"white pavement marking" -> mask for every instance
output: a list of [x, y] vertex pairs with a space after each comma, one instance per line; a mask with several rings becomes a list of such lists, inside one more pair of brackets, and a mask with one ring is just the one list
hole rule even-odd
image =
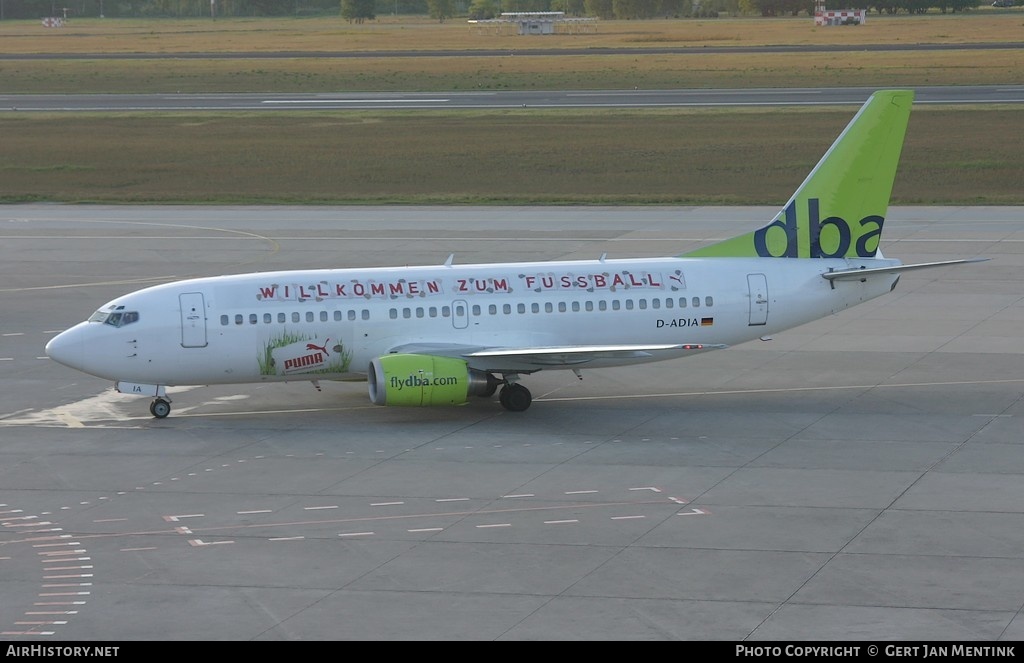
[[[150, 417], [135, 417], [125, 416], [120, 410], [120, 406], [135, 403], [135, 400], [109, 389], [96, 396], [84, 399], [65, 405], [37, 411], [29, 410], [13, 413], [0, 418], [0, 425], [55, 427], [85, 427], [88, 423], [91, 427], [100, 428], [106, 422], [116, 422], [123, 427], [131, 427], [125, 424], [126, 420], [149, 421]], [[198, 387], [177, 387], [175, 393], [189, 391]]]
[[374, 532], [354, 532], [352, 533], [339, 533], [337, 536], [342, 537], [369, 536], [374, 535]]
[[391, 502], [387, 502], [371, 503], [370, 506], [381, 506], [402, 505], [406, 503], [403, 501], [395, 501]]
[[697, 508], [693, 508], [689, 511], [676, 513], [676, 515], [683, 515], [681, 516], [690, 515], [708, 515], [710, 512]]
[[496, 524], [490, 524], [476, 525], [476, 528], [489, 528], [510, 527], [512, 523], [498, 523]]
[[83, 545], [79, 542], [60, 542], [62, 543], [40, 544], [33, 544], [32, 546], [33, 548], [54, 547], [70, 545], [74, 545], [76, 546]]
[[643, 515], [632, 515], [630, 516], [625, 516], [611, 517], [611, 520], [616, 520], [637, 519], [642, 519], [647, 517]]
[[168, 522], [178, 522], [181, 518], [186, 518], [205, 517], [205, 514], [185, 514], [187, 515], [167, 516], [163, 516], [163, 519]]
[[53, 631], [41, 631], [37, 632], [29, 631], [1, 631], [0, 635], [9, 636], [50, 636], [56, 633]]
[[435, 502], [450, 502], [465, 501], [469, 501], [470, 498], [442, 498], [440, 499], [436, 499]]
[[576, 491], [567, 491], [563, 494], [567, 495], [584, 494], [589, 494], [598, 493], [598, 490], [580, 490]]
[[578, 523], [580, 520], [572, 519], [568, 519], [564, 520], [560, 520], [544, 521], [544, 524], [561, 524]]
[[227, 544], [234, 543], [234, 541], [227, 541], [205, 542], [199, 539], [192, 539], [187, 542], [194, 547], [209, 546]]

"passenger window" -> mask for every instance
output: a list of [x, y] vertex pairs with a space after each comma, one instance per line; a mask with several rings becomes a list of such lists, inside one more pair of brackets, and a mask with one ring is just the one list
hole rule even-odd
[[679, 297], [679, 308], [687, 308], [687, 301], [685, 297], [681, 297], [680, 299]]
[[363, 309], [361, 312], [361, 316], [362, 320], [369, 320], [370, 318], [370, 311], [367, 309]]
[[403, 308], [402, 313], [402, 318], [407, 319], [411, 318], [411, 309], [409, 308]]
[[299, 313], [297, 312], [293, 312], [292, 315], [292, 322], [295, 323], [299, 323], [301, 319]]
[[571, 304], [571, 310], [574, 312], [579, 312], [580, 310], [580, 305], [578, 301], [573, 301]]
[[526, 307], [525, 303], [521, 303], [517, 304], [517, 312], [520, 314], [525, 314], [526, 312]]
[[278, 323], [282, 324], [286, 322], [286, 314], [282, 312], [278, 314], [277, 319]]
[[229, 316], [227, 315], [221, 315], [220, 319], [221, 321], [221, 325], [226, 327], [229, 323]]
[[544, 308], [546, 313], [550, 313], [553, 312], [553, 304], [550, 302], [545, 302]]
[[585, 302], [585, 310], [588, 312], [592, 312], [594, 309], [593, 302], [589, 300]]
[[612, 311], [616, 311], [620, 310], [621, 304], [619, 300], [612, 300], [611, 305]]
[[235, 314], [235, 324], [238, 325], [242, 325], [244, 321], [243, 315], [239, 314]]
[[536, 314], [540, 312], [540, 308], [538, 303], [534, 302], [535, 303], [531, 303], [531, 309], [532, 313]]
[[705, 296], [705, 305], [709, 307], [713, 306], [713, 299], [711, 296], [707, 296], [706, 298]]
[[270, 324], [272, 321], [272, 315], [269, 313], [265, 313], [263, 316], [263, 320], [264, 324]]
[[625, 306], [626, 310], [633, 310], [634, 306], [633, 300], [629, 299], [625, 300]]
[[665, 300], [665, 308], [669, 309], [673, 308], [673, 301], [670, 297]]
[[320, 321], [323, 322], [327, 322], [328, 320], [328, 315], [327, 311], [320, 311]]
[[558, 311], [563, 313], [567, 311], [565, 302], [559, 302], [558, 305]]
[[510, 304], [504, 304], [503, 307], [503, 313], [507, 315], [511, 313], [512, 309]]
[[398, 317], [398, 313], [397, 309], [393, 308], [389, 310], [389, 318], [392, 319], [397, 319]]
[[249, 315], [249, 323], [253, 325], [257, 324], [258, 320], [258, 315], [254, 313], [253, 313]]
[[416, 317], [419, 318], [423, 318], [425, 313], [424, 309], [421, 307], [417, 307], [416, 310]]
[[645, 299], [641, 299], [638, 301], [639, 309], [644, 310], [648, 309], [647, 308], [647, 300]]
[[341, 321], [343, 317], [342, 312], [339, 310], [335, 310], [333, 316], [334, 320], [337, 321]]
[[307, 311], [305, 316], [307, 322], [314, 322], [314, 313], [311, 311]]
[[604, 300], [600, 300], [598, 303], [598, 307], [600, 311], [606, 311], [607, 309], [607, 302]]
[[429, 307], [429, 317], [433, 318], [437, 317], [438, 312], [436, 307], [431, 306], [433, 307]]
[[698, 297], [693, 297], [692, 300], [692, 304], [694, 308], [696, 308], [700, 306], [700, 298]]
[[660, 299], [654, 298], [656, 299], [652, 299], [652, 308], [655, 309], [660, 309], [661, 301]]
[[473, 305], [472, 308], [472, 315], [475, 316], [479, 316], [481, 313], [481, 309], [479, 305]]
[[351, 321], [355, 321], [356, 319], [356, 311], [353, 309], [348, 311], [347, 316], [348, 320]]

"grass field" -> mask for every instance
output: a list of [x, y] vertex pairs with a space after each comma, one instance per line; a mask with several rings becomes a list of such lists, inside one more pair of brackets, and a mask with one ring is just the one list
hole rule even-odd
[[[146, 114], [49, 116], [21, 114], [0, 116], [4, 158], [0, 171], [3, 201], [48, 200], [81, 202], [384, 203], [571, 203], [782, 204], [853, 115], [852, 108], [839, 110], [737, 111], [522, 111], [439, 113]], [[893, 196], [896, 203], [977, 204], [1020, 204], [1024, 169], [1024, 108], [971, 107], [952, 110], [924, 108], [914, 111]]]
[[339, 17], [297, 18], [251, 18], [175, 20], [167, 19], [74, 19], [61, 29], [43, 28], [38, 21], [0, 21], [0, 50], [5, 53], [152, 53], [295, 51], [368, 51], [506, 49], [521, 52], [539, 48], [688, 47], [790, 44], [961, 43], [1019, 42], [1024, 21], [1024, 6], [996, 13], [984, 9], [967, 14], [885, 15], [871, 14], [863, 26], [816, 27], [809, 17], [739, 18], [627, 21], [599, 21], [591, 33], [527, 36], [470, 26], [463, 18], [441, 23], [422, 17], [383, 18], [357, 26]]
[[[852, 108], [836, 109], [492, 112], [221, 114], [0, 114], [0, 201], [209, 202], [697, 203], [782, 203], [851, 117]], [[482, 89], [581, 89], [863, 86], [880, 87], [973, 84], [1024, 84], [1024, 48], [873, 53], [854, 50], [829, 54], [569, 55], [553, 57], [528, 53], [531, 49], [689, 46], [834, 43], [952, 43], [1019, 42], [1024, 32], [1024, 12], [980, 12], [964, 16], [870, 16], [866, 25], [815, 29], [809, 18], [600, 22], [593, 33], [529, 37], [484, 33], [460, 21], [386, 20], [355, 26], [334, 18], [173, 21], [76, 20], [63, 29], [46, 29], [34, 22], [0, 22], [0, 54], [160, 53], [508, 49], [510, 55], [497, 57], [407, 57], [256, 59], [0, 60], [0, 89], [6, 93], [419, 91]], [[893, 200], [900, 203], [972, 204], [1024, 204], [1024, 108], [918, 108], [913, 115]]]
[[[45, 53], [72, 56], [91, 53], [197, 53], [469, 50], [486, 49], [508, 50], [507, 57], [455, 57], [119, 60], [77, 59], [0, 61], [0, 90], [10, 93], [158, 92], [163, 93], [234, 92], [425, 91], [483, 89], [610, 89], [688, 87], [807, 87], [845, 85], [890, 86], [981, 84], [1024, 84], [1024, 12], [946, 16], [872, 16], [861, 26], [815, 27], [809, 18], [621, 21], [599, 22], [593, 34], [526, 36], [486, 33], [457, 20], [442, 24], [409, 18], [353, 26], [338, 18], [303, 19], [161, 20], [80, 20], [60, 29], [44, 28], [35, 22], [0, 22], [0, 54]], [[1021, 43], [1021, 48], [981, 51], [866, 52], [854, 50], [837, 53], [636, 55], [531, 56], [533, 49], [587, 48], [596, 53], [615, 47], [639, 48], [827, 44], [996, 43]]]

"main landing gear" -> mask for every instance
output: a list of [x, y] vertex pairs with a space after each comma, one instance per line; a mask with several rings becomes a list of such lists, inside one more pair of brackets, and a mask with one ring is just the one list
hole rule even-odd
[[170, 413], [171, 409], [170, 402], [163, 398], [158, 397], [152, 401], [149, 408], [151, 413], [154, 417], [159, 419], [166, 418]]
[[532, 402], [532, 396], [529, 390], [523, 385], [517, 382], [519, 376], [515, 374], [503, 374], [500, 378], [489, 372], [485, 374], [486, 382], [483, 377], [478, 377], [476, 385], [471, 391], [474, 395], [484, 398], [490, 398], [497, 392], [499, 396], [499, 402], [506, 409], [513, 412], [521, 412], [529, 408]]
[[519, 412], [524, 411], [529, 408], [532, 402], [532, 396], [529, 390], [521, 384], [514, 382], [506, 384], [499, 393], [499, 401], [504, 408], [513, 412]]

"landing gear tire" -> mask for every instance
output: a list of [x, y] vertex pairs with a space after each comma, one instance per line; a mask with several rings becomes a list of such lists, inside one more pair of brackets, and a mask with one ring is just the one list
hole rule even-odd
[[152, 401], [149, 408], [152, 415], [156, 418], [160, 419], [165, 418], [170, 414], [171, 408], [170, 404], [166, 399], [157, 398]]
[[532, 396], [529, 390], [524, 386], [517, 383], [507, 385], [501, 389], [499, 396], [499, 400], [502, 406], [506, 409], [513, 412], [519, 412], [524, 411], [529, 408], [532, 402]]

